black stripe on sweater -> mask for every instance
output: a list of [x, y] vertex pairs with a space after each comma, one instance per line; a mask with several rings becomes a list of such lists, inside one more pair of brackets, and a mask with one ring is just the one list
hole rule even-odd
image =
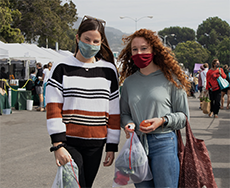
[[52, 75], [53, 80], [54, 79], [61, 84], [62, 84], [63, 80], [63, 76], [69, 76], [67, 77], [76, 76], [87, 78], [94, 78], [101, 77], [111, 81], [112, 85], [111, 83], [110, 91], [111, 93], [115, 92], [118, 88], [118, 81], [116, 75], [116, 74], [113, 69], [106, 67], [99, 67], [91, 68], [87, 71], [86, 72], [85, 68], [74, 66], [67, 65], [62, 63], [60, 63], [55, 69]]

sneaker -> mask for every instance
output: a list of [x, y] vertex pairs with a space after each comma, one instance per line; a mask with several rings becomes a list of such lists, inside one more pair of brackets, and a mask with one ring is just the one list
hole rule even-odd
[[216, 114], [215, 113], [214, 118], [218, 118], [218, 115]]

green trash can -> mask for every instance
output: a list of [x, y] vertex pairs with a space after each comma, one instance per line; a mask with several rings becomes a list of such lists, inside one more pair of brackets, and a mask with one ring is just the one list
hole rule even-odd
[[30, 91], [18, 91], [17, 94], [17, 101], [15, 105], [15, 109], [20, 110], [26, 110], [27, 108], [27, 100], [31, 100], [32, 98], [32, 92]]
[[14, 91], [14, 90], [18, 90], [19, 86], [9, 86], [12, 88], [11, 91], [11, 107], [15, 107], [15, 105], [17, 101], [17, 95], [18, 91]]

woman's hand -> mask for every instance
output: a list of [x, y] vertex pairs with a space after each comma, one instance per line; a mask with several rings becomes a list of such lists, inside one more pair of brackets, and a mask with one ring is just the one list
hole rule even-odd
[[113, 163], [114, 157], [114, 152], [107, 152], [106, 154], [105, 161], [103, 163], [104, 166], [109, 166]]
[[72, 157], [71, 156], [67, 150], [63, 147], [60, 148], [56, 151], [54, 151], [55, 158], [57, 166], [59, 166], [64, 165], [70, 161]]
[[151, 125], [147, 127], [144, 127], [140, 126], [140, 131], [144, 133], [149, 133], [155, 130], [164, 123], [164, 119], [162, 118], [153, 118], [151, 119], [145, 120], [145, 123], [151, 123]]
[[[128, 123], [125, 127], [124, 132], [125, 130], [126, 137], [127, 139], [130, 138], [130, 133], [133, 133], [135, 129], [135, 124], [133, 123]], [[130, 125], [134, 126], [133, 127], [133, 129], [130, 129], [129, 126]]]

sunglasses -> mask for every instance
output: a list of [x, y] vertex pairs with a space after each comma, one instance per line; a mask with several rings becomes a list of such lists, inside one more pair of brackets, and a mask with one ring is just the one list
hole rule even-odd
[[106, 25], [106, 21], [104, 21], [104, 20], [93, 17], [87, 15], [85, 16], [84, 16], [82, 20], [80, 25], [81, 25], [83, 21], [88, 19], [91, 20], [96, 20], [101, 23], [102, 23], [103, 27], [104, 26]]

